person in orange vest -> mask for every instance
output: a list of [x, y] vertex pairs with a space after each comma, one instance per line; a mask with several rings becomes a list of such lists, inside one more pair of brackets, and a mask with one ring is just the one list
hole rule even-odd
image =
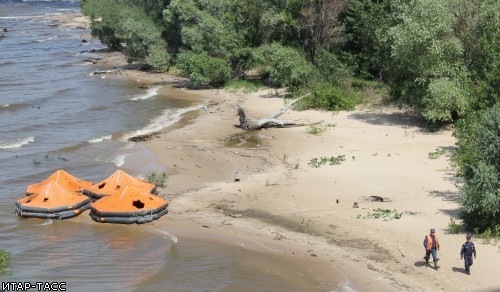
[[437, 263], [439, 259], [437, 253], [438, 252], [440, 247], [438, 238], [435, 234], [435, 229], [433, 228], [431, 229], [430, 230], [430, 234], [425, 236], [423, 244], [426, 250], [426, 253], [424, 258], [426, 261], [426, 267], [430, 267], [429, 261], [430, 257], [431, 253], [432, 254], [434, 265], [434, 267], [437, 271], [438, 267]]

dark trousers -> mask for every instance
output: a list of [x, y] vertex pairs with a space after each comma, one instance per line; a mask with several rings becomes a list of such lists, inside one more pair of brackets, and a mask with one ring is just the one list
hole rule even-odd
[[433, 261], [437, 261], [438, 260], [437, 251], [436, 249], [432, 249], [430, 250], [426, 250], [426, 253], [425, 258], [427, 262], [430, 258], [430, 256], [432, 253]]
[[466, 273], [470, 273], [470, 267], [473, 263], [473, 260], [472, 255], [464, 255], [464, 259], [465, 269]]

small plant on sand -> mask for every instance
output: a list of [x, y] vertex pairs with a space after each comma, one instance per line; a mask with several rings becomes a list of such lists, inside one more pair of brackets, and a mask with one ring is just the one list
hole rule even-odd
[[225, 86], [225, 89], [230, 90], [241, 90], [245, 93], [250, 93], [255, 92], [261, 89], [263, 86], [261, 82], [254, 80], [233, 80], [228, 82], [227, 82]]
[[436, 148], [436, 150], [432, 152], [429, 152], [428, 154], [428, 158], [431, 159], [436, 159], [445, 154], [445, 150], [443, 149]]
[[450, 217], [450, 221], [448, 225], [448, 233], [451, 234], [458, 234], [460, 231], [460, 226], [456, 223], [454, 219]]
[[309, 134], [316, 135], [320, 135], [327, 131], [329, 127], [334, 127], [337, 125], [333, 124], [326, 124], [321, 123], [317, 124], [312, 124], [308, 125], [307, 129], [306, 129]]
[[284, 163], [286, 163], [288, 159], [288, 155], [287, 154], [283, 154], [282, 161]]
[[402, 216], [402, 212], [398, 213], [396, 209], [392, 210], [388, 209], [376, 208], [378, 209], [373, 209], [372, 213], [369, 212], [366, 216], [357, 215], [357, 219], [370, 219], [368, 218], [377, 219], [381, 218], [385, 221], [393, 219], [400, 219]]
[[0, 275], [6, 274], [11, 272], [10, 268], [7, 267], [10, 265], [11, 259], [11, 253], [3, 249], [0, 249]]
[[298, 169], [299, 168], [300, 160], [301, 159], [296, 159], [296, 163], [295, 164], [294, 169]]
[[330, 157], [326, 157], [314, 158], [310, 160], [308, 164], [312, 167], [314, 168], [318, 168], [321, 166], [327, 164], [325, 163], [329, 163], [329, 165], [338, 165], [343, 161], [345, 161], [345, 155], [340, 155], [336, 157], [334, 156]]
[[246, 131], [246, 132], [234, 134], [228, 137], [224, 140], [226, 148], [227, 147], [241, 147], [252, 148], [257, 147], [262, 144], [262, 140], [261, 135], [254, 131]]
[[146, 179], [149, 183], [154, 184], [159, 187], [165, 187], [168, 179], [168, 174], [165, 172], [151, 172], [146, 175]]
[[487, 245], [488, 244], [491, 242], [492, 236], [492, 232], [490, 228], [487, 228], [481, 236], [481, 237]]

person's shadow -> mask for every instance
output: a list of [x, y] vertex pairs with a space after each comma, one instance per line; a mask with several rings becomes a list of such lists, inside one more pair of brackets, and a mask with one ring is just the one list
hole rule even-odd
[[424, 261], [418, 261], [413, 264], [417, 267], [426, 267], [426, 262]]
[[456, 272], [465, 273], [465, 268], [452, 267], [452, 271]]

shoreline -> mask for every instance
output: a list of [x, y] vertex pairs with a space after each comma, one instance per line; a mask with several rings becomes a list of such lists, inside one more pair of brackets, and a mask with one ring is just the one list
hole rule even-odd
[[[289, 109], [284, 116], [303, 122], [323, 121], [334, 126], [318, 137], [307, 133], [306, 127], [260, 130], [262, 137], [261, 146], [250, 148], [225, 147], [224, 142], [227, 137], [244, 131], [237, 128], [236, 105], [241, 103], [250, 115], [263, 118], [276, 113], [283, 105], [283, 99], [272, 90], [266, 89], [251, 94], [217, 89], [192, 89], [184, 78], [167, 74], [127, 70], [103, 75], [112, 78], [126, 78], [145, 85], [161, 84], [163, 90], [170, 90], [209, 98], [208, 111], [199, 110], [185, 114], [177, 124], [161, 131], [158, 138], [143, 143], [158, 157], [157, 162], [167, 168], [170, 178], [164, 191], [170, 201], [170, 214], [156, 221], [154, 225], [162, 230], [190, 226], [193, 237], [213, 232], [226, 238], [237, 233], [265, 245], [278, 242], [296, 253], [295, 257], [328, 264], [337, 269], [361, 291], [404, 290], [416, 291], [427, 290], [461, 291], [474, 290], [492, 291], [500, 287], [495, 271], [500, 270], [498, 246], [484, 244], [479, 240], [475, 241], [479, 256], [472, 270], [474, 277], [468, 277], [461, 272], [463, 264], [457, 255], [465, 234], [446, 234], [449, 217], [458, 220], [457, 190], [449, 158], [455, 142], [449, 129], [431, 134], [420, 126], [418, 120], [410, 117], [400, 110], [372, 104], [351, 112], [330, 113], [315, 111], [297, 112]], [[424, 267], [422, 240], [430, 228], [436, 228], [443, 248], [440, 252], [440, 269], [436, 271]], [[311, 158], [344, 155], [346, 160], [339, 165], [312, 168], [306, 164]], [[376, 208], [396, 210], [402, 214], [401, 219], [378, 219], [370, 217]], [[105, 53], [97, 66], [117, 66], [125, 59], [118, 53]], [[434, 160], [428, 159], [428, 153], [436, 149], [445, 149], [447, 154]], [[370, 196], [384, 197], [384, 202], [372, 201]], [[355, 202], [360, 208], [352, 208]]]

